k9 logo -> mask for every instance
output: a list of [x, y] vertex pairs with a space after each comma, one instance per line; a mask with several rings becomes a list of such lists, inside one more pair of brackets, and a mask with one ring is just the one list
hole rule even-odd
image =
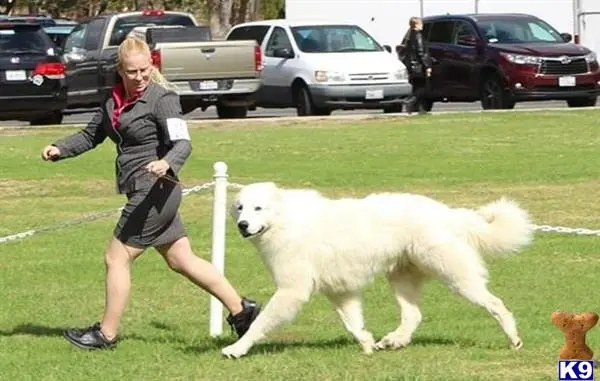
[[594, 380], [594, 361], [564, 360], [560, 360], [558, 364], [558, 380], [561, 381], [589, 380]]

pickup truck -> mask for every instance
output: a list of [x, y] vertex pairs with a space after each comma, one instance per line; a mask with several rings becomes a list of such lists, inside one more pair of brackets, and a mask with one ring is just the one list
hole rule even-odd
[[[99, 15], [77, 25], [66, 39], [62, 48], [63, 59], [66, 66], [66, 76], [69, 89], [67, 99], [67, 110], [97, 108], [109, 94], [117, 78], [116, 67], [117, 46], [130, 34], [143, 34], [151, 47], [153, 63], [158, 67], [180, 96], [182, 111], [188, 113], [199, 107], [204, 111], [210, 106], [215, 105], [220, 118], [244, 118], [254, 101], [253, 97], [261, 86], [262, 54], [255, 41], [211, 41], [210, 33], [200, 26], [192, 14], [184, 12], [152, 10]], [[179, 26], [182, 28], [160, 28], [165, 26]]]

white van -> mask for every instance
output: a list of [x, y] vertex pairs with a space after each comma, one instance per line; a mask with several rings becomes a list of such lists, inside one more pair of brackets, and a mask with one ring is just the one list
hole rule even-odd
[[287, 20], [265, 20], [240, 24], [233, 27], [226, 36], [226, 40], [256, 40], [262, 49], [263, 62], [262, 79], [264, 84], [257, 94], [255, 106], [266, 108], [280, 108], [295, 107], [299, 116], [312, 115], [328, 115], [335, 109], [382, 109], [386, 112], [398, 112], [402, 110], [403, 100], [411, 95], [412, 87], [408, 81], [406, 69], [389, 47], [383, 47], [363, 29], [353, 24], [336, 24], [320, 22], [291, 22]]

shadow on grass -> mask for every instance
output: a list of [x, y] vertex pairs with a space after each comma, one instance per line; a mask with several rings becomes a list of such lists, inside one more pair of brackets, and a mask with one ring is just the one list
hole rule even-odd
[[62, 336], [64, 331], [68, 328], [64, 327], [48, 327], [46, 326], [28, 323], [24, 323], [16, 326], [11, 329], [7, 330], [0, 330], [0, 336], [12, 336], [25, 335], [45, 337]]
[[[275, 353], [284, 351], [288, 349], [301, 348], [326, 349], [342, 348], [355, 346], [357, 350], [361, 347], [352, 337], [339, 337], [334, 339], [318, 340], [303, 340], [295, 338], [280, 338], [274, 337], [268, 341], [256, 344], [251, 351], [257, 353]], [[233, 336], [229, 337], [207, 338], [198, 345], [189, 346], [189, 339], [176, 335], [160, 336], [150, 335], [144, 336], [136, 334], [123, 335], [121, 340], [133, 340], [146, 342], [183, 345], [182, 352], [196, 354], [214, 351], [220, 352], [223, 347], [233, 344], [238, 337]], [[25, 323], [6, 330], [0, 330], [0, 337], [24, 335], [43, 337], [62, 337], [66, 327], [50, 327], [37, 324]], [[480, 346], [475, 341], [464, 337], [450, 338], [427, 336], [416, 336], [409, 346], [457, 346], [462, 348]], [[162, 323], [153, 321], [149, 324], [157, 329], [171, 332], [172, 328]]]
[[[289, 349], [299, 348], [318, 349], [328, 349], [352, 347], [356, 347], [357, 351], [360, 351], [360, 346], [357, 341], [349, 337], [339, 337], [334, 339], [318, 340], [278, 339], [276, 337], [266, 342], [256, 344], [251, 350], [251, 352], [258, 353], [273, 353], [282, 352]], [[477, 346], [476, 342], [472, 340], [464, 338], [458, 338], [454, 339], [438, 337], [419, 336], [421, 337], [415, 337], [409, 346], [455, 346], [463, 348]], [[237, 339], [233, 337], [231, 338], [211, 338], [199, 345], [184, 347], [183, 351], [187, 353], [199, 354], [211, 351], [219, 351], [224, 347], [234, 343]]]

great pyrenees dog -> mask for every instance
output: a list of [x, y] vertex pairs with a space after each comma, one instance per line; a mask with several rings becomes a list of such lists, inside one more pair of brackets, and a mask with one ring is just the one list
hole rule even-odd
[[[515, 252], [532, 242], [533, 234], [528, 213], [513, 201], [503, 198], [475, 209], [455, 208], [422, 195], [403, 193], [379, 193], [360, 198], [331, 199], [312, 189], [284, 189], [271, 182], [249, 184], [240, 190], [231, 205], [231, 214], [241, 235], [255, 245], [276, 286], [276, 291], [246, 333], [236, 342], [222, 349], [222, 354], [230, 358], [237, 358], [246, 355], [250, 348], [283, 322], [291, 322], [313, 293], [320, 292], [332, 303], [346, 329], [360, 344], [365, 354], [377, 349], [395, 349], [407, 346], [422, 319], [419, 304], [421, 285], [429, 277], [443, 282], [453, 291], [487, 310], [497, 321], [513, 348], [520, 349], [522, 345], [513, 315], [501, 300], [487, 289], [488, 273], [483, 258], [487, 255]], [[361, 290], [379, 274], [385, 274], [392, 288], [401, 312], [399, 326], [377, 342], [364, 324], [361, 302]]]

